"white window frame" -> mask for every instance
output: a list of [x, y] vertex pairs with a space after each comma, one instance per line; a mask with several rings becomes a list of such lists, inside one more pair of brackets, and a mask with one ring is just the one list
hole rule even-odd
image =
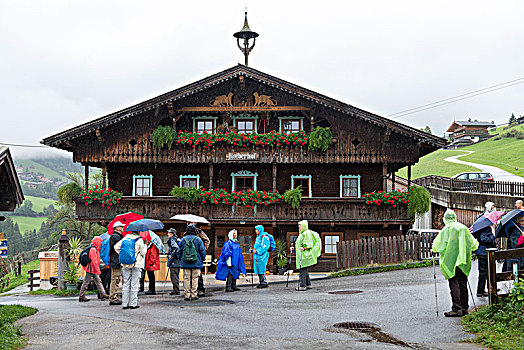
[[[340, 198], [360, 198], [361, 196], [361, 176], [359, 175], [340, 175]], [[350, 196], [343, 196], [343, 180], [345, 179], [357, 179], [357, 188], [358, 192], [356, 197]]]
[[335, 237], [339, 237], [339, 242], [343, 242], [343, 232], [323, 232], [321, 233], [322, 247], [322, 255], [325, 256], [336, 256], [336, 244], [335, 247], [335, 251], [334, 253], [330, 253], [326, 252], [326, 248], [327, 246], [326, 241], [326, 237], [328, 236]]
[[235, 186], [235, 178], [238, 177], [254, 177], [253, 191], [257, 191], [257, 181], [258, 173], [254, 173], [246, 170], [242, 170], [238, 172], [233, 172], [231, 173], [232, 181], [232, 191], [236, 191]]
[[283, 134], [282, 124], [283, 120], [299, 120], [300, 122], [300, 131], [302, 131], [304, 130], [304, 126], [303, 117], [295, 116], [287, 116], [285, 117], [278, 117], [279, 123], [279, 133]]
[[213, 133], [216, 133], [217, 121], [218, 117], [208, 116], [196, 116], [198, 117], [193, 117], [193, 132], [196, 133], [197, 133], [197, 121], [207, 120], [206, 121], [212, 120], [213, 124]]
[[180, 175], [179, 178], [179, 187], [182, 188], [183, 180], [184, 179], [189, 179], [196, 178], [196, 188], [199, 188], [199, 180], [200, 176], [198, 175]]
[[245, 113], [241, 113], [243, 114], [235, 115], [232, 117], [233, 121], [233, 125], [238, 128], [237, 123], [238, 120], [242, 121], [243, 120], [254, 120], [254, 129], [253, 133], [256, 134], [258, 131], [257, 127], [259, 118], [257, 115], [253, 116], [251, 114]]
[[294, 180], [297, 179], [308, 179], [309, 181], [308, 197], [306, 198], [312, 198], [312, 180], [311, 182], [312, 176], [310, 175], [292, 175], [291, 178], [291, 189], [294, 189]]
[[[136, 180], [141, 179], [149, 179], [149, 196], [153, 196], [152, 186], [153, 176], [153, 175], [133, 175], [133, 189], [132, 196], [138, 196], [136, 193]], [[144, 195], [140, 195], [140, 197], [145, 197]]]

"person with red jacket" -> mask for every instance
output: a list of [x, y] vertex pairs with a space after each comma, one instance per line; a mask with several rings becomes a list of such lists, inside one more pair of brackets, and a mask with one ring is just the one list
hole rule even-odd
[[98, 236], [93, 238], [91, 246], [89, 252], [90, 263], [87, 265], [82, 267], [86, 273], [85, 277], [80, 290], [79, 298], [79, 302], [87, 302], [91, 299], [86, 298], [85, 294], [88, 286], [92, 279], [94, 280], [100, 295], [101, 300], [107, 300], [109, 296], [107, 294], [102, 284], [101, 280], [99, 276], [101, 274], [100, 265], [100, 249], [102, 242], [102, 238]]
[[[144, 270], [147, 274], [149, 282], [149, 288], [147, 292], [144, 293], [147, 295], [156, 295], [155, 271], [160, 270], [160, 252], [158, 247], [152, 242], [152, 238], [150, 233], [148, 231], [140, 233], [144, 235], [149, 244], [145, 258], [145, 265]], [[144, 291], [145, 277], [145, 272], [140, 281], [140, 291]]]

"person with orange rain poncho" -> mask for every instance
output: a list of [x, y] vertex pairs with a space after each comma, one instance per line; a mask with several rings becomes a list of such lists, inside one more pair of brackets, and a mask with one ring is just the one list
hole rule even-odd
[[432, 250], [440, 254], [439, 265], [444, 278], [448, 280], [452, 302], [452, 310], [443, 314], [447, 317], [460, 317], [468, 313], [469, 306], [468, 301], [468, 278], [471, 268], [472, 252], [477, 250], [479, 243], [472, 235], [466, 226], [457, 222], [455, 211], [449, 209], [445, 212], [443, 220], [445, 225], [434, 240]]

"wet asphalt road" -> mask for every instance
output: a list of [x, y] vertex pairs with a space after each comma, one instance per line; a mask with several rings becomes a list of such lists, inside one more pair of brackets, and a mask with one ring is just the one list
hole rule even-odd
[[[21, 321], [29, 340], [28, 349], [79, 348], [89, 345], [89, 349], [176, 348], [207, 349], [243, 348], [254, 349], [272, 348], [337, 349], [353, 348], [358, 349], [477, 349], [475, 345], [458, 342], [472, 337], [463, 331], [458, 318], [443, 318], [443, 312], [449, 310], [451, 305], [447, 283], [437, 272], [439, 318], [436, 313], [432, 267], [318, 281], [313, 283], [314, 289], [306, 292], [294, 292], [295, 285], [286, 288], [285, 284], [273, 285], [266, 289], [242, 288], [241, 292], [229, 293], [214, 291], [211, 296], [192, 302], [184, 302], [182, 296], [139, 296], [140, 310], [127, 310], [96, 300], [80, 304], [77, 298], [60, 298], [48, 296], [10, 296], [0, 298], [0, 304], [15, 303], [39, 308], [40, 312]], [[395, 343], [378, 341], [366, 334], [338, 331], [332, 326], [336, 323], [349, 321], [371, 322], [377, 324], [385, 334], [400, 342]], [[337, 290], [362, 290], [362, 293], [346, 295], [331, 295], [326, 292]], [[476, 264], [469, 279], [472, 287], [476, 287]], [[475, 298], [476, 305], [487, 303], [487, 298]]]

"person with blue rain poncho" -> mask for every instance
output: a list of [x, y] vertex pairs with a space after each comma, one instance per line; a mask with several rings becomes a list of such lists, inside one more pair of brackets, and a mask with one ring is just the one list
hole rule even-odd
[[226, 281], [226, 292], [231, 292], [240, 290], [236, 285], [236, 280], [239, 278], [240, 274], [245, 275], [246, 273], [245, 265], [241, 249], [237, 237], [237, 230], [234, 229], [229, 232], [228, 236], [229, 240], [224, 243], [222, 250], [217, 266], [217, 270], [215, 278], [218, 280]]
[[267, 280], [265, 276], [265, 273], [269, 257], [270, 240], [262, 225], [258, 225], [254, 228], [257, 235], [253, 249], [249, 251], [253, 253], [254, 265], [254, 272], [258, 275], [259, 279], [259, 284], [256, 288], [267, 288], [268, 286]]

